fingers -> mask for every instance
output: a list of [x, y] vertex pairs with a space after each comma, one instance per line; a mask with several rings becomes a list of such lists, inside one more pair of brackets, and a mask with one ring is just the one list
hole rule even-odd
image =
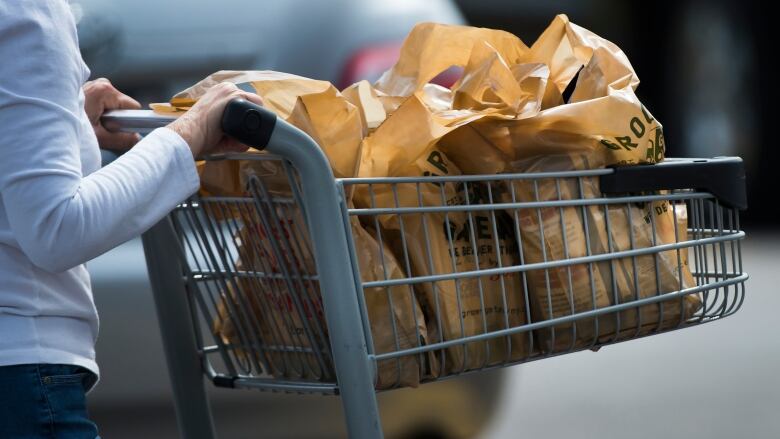
[[216, 146], [213, 152], [244, 152], [249, 149], [249, 147], [235, 139], [228, 136], [224, 136]]
[[117, 97], [117, 109], [141, 109], [141, 104], [137, 101], [131, 97], [120, 92], [116, 89]]
[[221, 128], [221, 122], [225, 107], [230, 100], [241, 98], [259, 105], [263, 105], [263, 100], [255, 94], [243, 91], [234, 84], [229, 82], [223, 82], [208, 89], [185, 114], [168, 126], [178, 133], [188, 144], [196, 157], [217, 152], [241, 152], [246, 151], [248, 147], [235, 140], [225, 136]]
[[243, 92], [242, 97], [246, 100], [258, 105], [263, 106], [264, 104], [263, 98], [254, 93], [249, 93]]
[[95, 132], [100, 148], [123, 152], [128, 150], [140, 140], [140, 136], [136, 133], [114, 132], [110, 132], [101, 126], [95, 127]]
[[244, 91], [237, 87], [234, 83], [226, 82], [222, 82], [213, 87], [216, 92], [225, 97], [227, 101], [238, 98], [244, 99], [259, 105], [263, 105], [263, 101], [261, 97], [254, 93]]
[[85, 84], [84, 91], [87, 99], [98, 102], [98, 107], [104, 110], [121, 109], [137, 109], [141, 108], [140, 103], [116, 89], [107, 78], [99, 78]]
[[116, 89], [107, 78], [99, 78], [85, 83], [83, 88], [85, 96], [85, 111], [92, 125], [101, 148], [119, 151], [126, 151], [138, 142], [140, 138], [137, 134], [129, 133], [115, 133], [107, 131], [102, 125], [100, 121], [101, 116], [108, 110], [121, 109], [141, 109], [140, 103]]

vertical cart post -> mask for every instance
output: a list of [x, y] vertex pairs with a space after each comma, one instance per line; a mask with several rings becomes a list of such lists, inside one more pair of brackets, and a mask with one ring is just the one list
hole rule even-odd
[[170, 218], [166, 217], [142, 235], [142, 239], [166, 357], [169, 374], [172, 386], [179, 430], [182, 437], [189, 439], [214, 439], [215, 435], [208, 401], [204, 386], [201, 359], [198, 353], [189, 304], [186, 295], [185, 286], [176, 237]]
[[342, 201], [327, 158], [314, 140], [298, 128], [276, 118], [276, 114], [242, 100], [234, 100], [227, 105], [222, 122], [223, 131], [246, 144], [268, 151], [290, 161], [300, 176], [304, 208], [314, 251], [336, 375], [346, 418], [349, 437], [356, 439], [381, 439], [382, 432], [374, 387], [373, 367], [368, 356], [365, 332], [351, 264], [345, 225], [348, 219], [343, 217], [341, 206]]

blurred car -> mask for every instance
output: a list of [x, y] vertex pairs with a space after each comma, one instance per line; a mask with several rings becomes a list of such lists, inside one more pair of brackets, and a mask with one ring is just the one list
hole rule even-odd
[[77, 0], [70, 3], [76, 17], [82, 54], [94, 77], [106, 76], [123, 88], [157, 100], [162, 99], [217, 70], [269, 69], [330, 81], [341, 88], [361, 79], [374, 80], [396, 61], [400, 44], [414, 24], [425, 21], [462, 24], [464, 18], [450, 0], [419, 1], [405, 0], [391, 2], [343, 0], [318, 1], [304, 0], [247, 2], [242, 0], [226, 0], [219, 2], [175, 0], [162, 2], [150, 0]]
[[[161, 2], [147, 0], [81, 1], [70, 3], [77, 19], [81, 51], [94, 77], [108, 76], [118, 87], [145, 102], [166, 100], [175, 92], [220, 69], [270, 69], [328, 80], [341, 87], [361, 79], [374, 80], [396, 61], [403, 38], [418, 21], [460, 23], [464, 20], [454, 4], [446, 0], [421, 2], [412, 0], [388, 2], [359, 0], [260, 2], [229, 0], [218, 3], [180, 0]], [[96, 349], [102, 372], [101, 384], [90, 395], [90, 408], [105, 437], [170, 437], [176, 434], [170, 386], [140, 239], [133, 240], [88, 263], [101, 320], [101, 331]], [[502, 389], [502, 372], [496, 371], [424, 386], [419, 389], [388, 392], [380, 395], [380, 407], [388, 437], [474, 437], [489, 420]], [[218, 432], [223, 437], [251, 437], [261, 430], [265, 437], [343, 437], [345, 433], [339, 398], [291, 395], [219, 389], [208, 386]], [[114, 157], [108, 153], [104, 158], [108, 162]], [[444, 75], [440, 81], [452, 81]]]

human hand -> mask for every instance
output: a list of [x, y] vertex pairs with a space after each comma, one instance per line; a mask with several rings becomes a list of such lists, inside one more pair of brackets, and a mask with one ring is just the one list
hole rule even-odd
[[240, 90], [235, 84], [226, 82], [215, 85], [211, 88], [185, 113], [167, 126], [180, 135], [189, 145], [194, 157], [198, 157], [205, 154], [221, 152], [244, 152], [248, 147], [236, 140], [225, 135], [221, 127], [221, 121], [225, 107], [231, 100], [240, 98], [259, 105], [263, 104], [262, 98], [258, 95]]
[[123, 152], [128, 150], [139, 141], [140, 136], [134, 133], [112, 132], [105, 129], [101, 123], [101, 118], [106, 111], [118, 109], [138, 109], [142, 107], [136, 100], [118, 91], [106, 78], [101, 78], [86, 82], [83, 87], [85, 98], [85, 111], [91, 123], [100, 147], [105, 149]]

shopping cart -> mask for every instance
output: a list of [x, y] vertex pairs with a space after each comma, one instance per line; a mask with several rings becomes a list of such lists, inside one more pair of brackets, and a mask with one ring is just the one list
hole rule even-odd
[[[415, 385], [584, 350], [718, 320], [736, 312], [743, 302], [746, 275], [741, 262], [739, 211], [747, 207], [741, 159], [668, 159], [660, 165], [515, 174], [334, 179], [328, 160], [313, 139], [265, 109], [237, 100], [227, 107], [222, 125], [227, 133], [264, 152], [205, 157], [212, 164], [240, 161], [244, 191], [236, 196], [194, 195], [142, 236], [182, 433], [186, 438], [213, 438], [214, 432], [202, 378], [203, 374], [217, 386], [288, 392], [333, 394], [341, 396], [350, 438], [382, 438], [375, 392]], [[117, 129], [145, 133], [171, 120], [143, 110], [111, 112], [103, 121]]]

